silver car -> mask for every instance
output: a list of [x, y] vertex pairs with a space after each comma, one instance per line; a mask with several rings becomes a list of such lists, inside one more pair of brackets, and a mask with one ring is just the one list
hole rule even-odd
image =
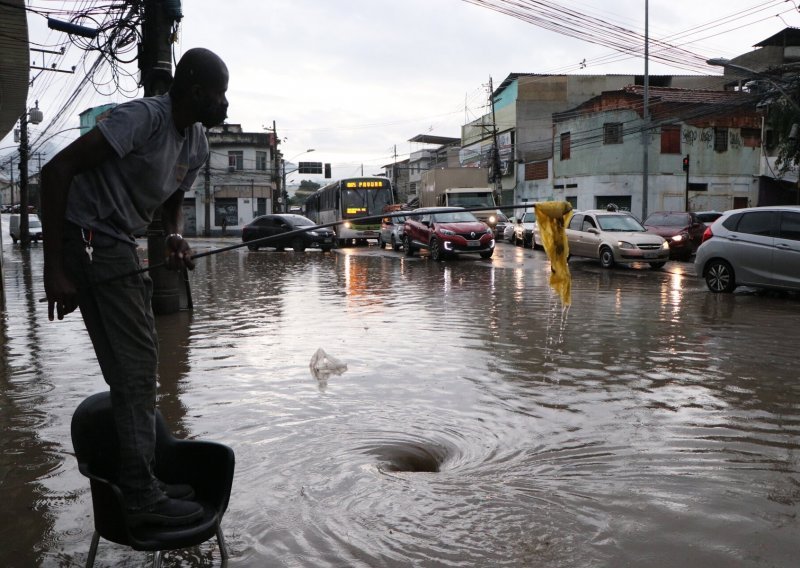
[[632, 215], [626, 211], [606, 210], [575, 212], [566, 230], [570, 255], [598, 259], [604, 268], [610, 268], [616, 263], [648, 262], [653, 269], [661, 268], [669, 259], [669, 243], [661, 236], [647, 232], [644, 226]]
[[704, 279], [711, 292], [732, 292], [738, 285], [800, 291], [800, 206], [773, 206], [731, 210], [726, 212], [707, 229], [703, 237], [703, 242], [697, 251], [695, 261], [696, 274]]
[[378, 242], [380, 248], [384, 248], [389, 244], [395, 252], [402, 247], [405, 216], [395, 216], [391, 217], [386, 217], [382, 219]]

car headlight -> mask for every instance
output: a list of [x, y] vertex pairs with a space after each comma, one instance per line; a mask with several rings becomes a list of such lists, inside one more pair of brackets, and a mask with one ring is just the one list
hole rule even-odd
[[485, 231], [486, 234], [493, 234], [493, 232], [491, 228], [489, 227], [487, 227]]
[[617, 246], [621, 249], [633, 249], [637, 248], [636, 246], [631, 243], [624, 241], [619, 241]]
[[319, 237], [319, 232], [315, 231], [308, 231], [307, 233], [311, 236], [317, 237], [318, 235]]
[[496, 224], [497, 220], [496, 216], [493, 215], [489, 217], [489, 223], [494, 224]]
[[665, 240], [662, 244], [661, 247], [663, 249], [667, 250], [671, 247], [669, 247], [669, 242]]
[[344, 222], [343, 225], [345, 228], [349, 229], [353, 226], [352, 225], [348, 220], [348, 222]]
[[672, 239], [675, 242], [681, 242], [684, 238], [685, 237], [681, 234], [680, 234], [673, 236]]
[[440, 229], [439, 233], [440, 232], [443, 235], [449, 236], [453, 236], [456, 235], [455, 231], [450, 230], [446, 229]]

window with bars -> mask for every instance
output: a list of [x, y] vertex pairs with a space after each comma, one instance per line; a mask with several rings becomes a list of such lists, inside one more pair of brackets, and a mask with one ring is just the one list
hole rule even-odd
[[727, 151], [728, 147], [728, 128], [720, 127], [714, 127], [714, 150], [718, 152], [722, 152]]
[[604, 123], [603, 128], [604, 135], [603, 140], [603, 144], [620, 144], [623, 142], [622, 129], [622, 123], [616, 122], [612, 123]]

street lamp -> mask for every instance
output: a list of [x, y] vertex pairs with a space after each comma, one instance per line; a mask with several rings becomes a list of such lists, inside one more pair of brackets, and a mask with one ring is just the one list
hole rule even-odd
[[[288, 172], [287, 172], [285, 165], [287, 160], [281, 159], [282, 179], [282, 190], [283, 194], [282, 197], [284, 202], [283, 205], [283, 211], [288, 213], [288, 193], [286, 189], [286, 179], [287, 173], [293, 173], [299, 169], [297, 168]], [[289, 159], [289, 162], [300, 156], [316, 151], [312, 148], [307, 150], [296, 155]]]

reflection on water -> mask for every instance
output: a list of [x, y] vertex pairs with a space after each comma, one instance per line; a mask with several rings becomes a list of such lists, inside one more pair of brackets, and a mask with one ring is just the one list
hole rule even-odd
[[[203, 259], [191, 277], [195, 311], [158, 318], [161, 347], [159, 406], [179, 435], [219, 440], [235, 448], [237, 464], [233, 495], [223, 526], [233, 554], [228, 566], [790, 566], [798, 556], [800, 393], [792, 354], [783, 337], [794, 337], [800, 301], [760, 294], [711, 295], [681, 263], [660, 274], [638, 269], [603, 270], [591, 263], [573, 263], [573, 305], [566, 313], [548, 287], [549, 270], [540, 253], [503, 246], [492, 262], [466, 260], [441, 263], [389, 253], [350, 251], [340, 254], [236, 251]], [[2, 483], [4, 504], [18, 522], [3, 524], [0, 566], [82, 565], [88, 551], [92, 526], [88, 485], [76, 470], [69, 435], [71, 412], [84, 397], [105, 387], [78, 317], [47, 323], [45, 306], [35, 301], [41, 290], [41, 250], [33, 247], [28, 255], [7, 244], [5, 251], [6, 310], [2, 319]], [[347, 372], [331, 377], [323, 390], [309, 371], [309, 360], [319, 347], [347, 364]], [[144, 555], [103, 542], [97, 557], [102, 566], [140, 566]], [[213, 543], [171, 556], [173, 565], [208, 566], [220, 560]]]

